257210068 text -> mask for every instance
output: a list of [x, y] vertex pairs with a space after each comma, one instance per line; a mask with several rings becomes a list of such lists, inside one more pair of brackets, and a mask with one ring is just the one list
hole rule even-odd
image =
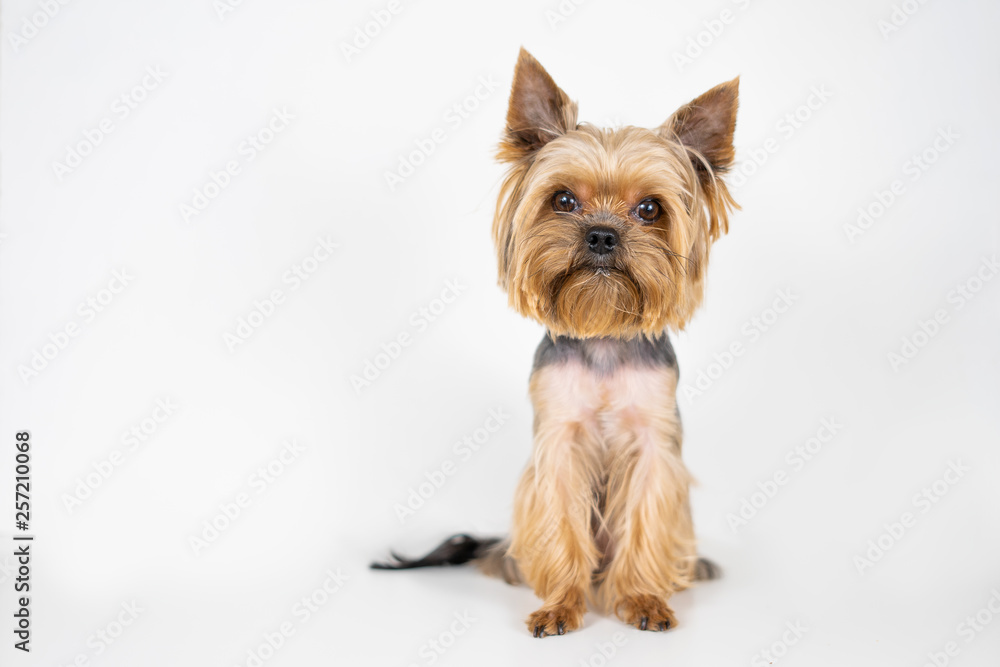
[[17, 565], [17, 575], [14, 579], [14, 587], [16, 602], [14, 616], [15, 621], [14, 634], [16, 638], [14, 645], [16, 649], [29, 652], [31, 635], [30, 580], [31, 547], [33, 536], [26, 534], [30, 527], [30, 501], [31, 445], [29, 432], [23, 431], [15, 434], [15, 527], [23, 534], [14, 534], [13, 552]]

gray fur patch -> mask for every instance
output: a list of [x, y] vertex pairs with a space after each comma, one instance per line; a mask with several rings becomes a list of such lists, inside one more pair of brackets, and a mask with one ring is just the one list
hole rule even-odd
[[655, 338], [639, 337], [625, 340], [613, 338], [592, 338], [580, 339], [561, 336], [553, 337], [547, 334], [536, 350], [532, 373], [548, 365], [566, 363], [572, 361], [579, 362], [598, 375], [610, 375], [620, 368], [627, 367], [677, 367], [676, 355], [666, 334]]

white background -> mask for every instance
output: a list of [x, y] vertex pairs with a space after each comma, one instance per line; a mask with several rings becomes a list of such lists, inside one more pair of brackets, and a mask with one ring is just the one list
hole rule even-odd
[[[252, 665], [264, 637], [289, 622], [295, 631], [263, 665], [757, 664], [792, 622], [808, 628], [796, 644], [776, 650], [784, 665], [922, 665], [955, 641], [954, 666], [995, 665], [1000, 654], [1000, 618], [972, 633], [958, 627], [1000, 591], [1000, 509], [998, 437], [1000, 282], [982, 262], [997, 253], [998, 5], [988, 2], [910, 2], [898, 29], [883, 35], [893, 2], [633, 2], [537, 3], [407, 2], [358, 54], [342, 50], [385, 4], [249, 0], [221, 17], [212, 2], [70, 2], [24, 42], [13, 43], [41, 4], [28, 0], [3, 5], [0, 393], [3, 665]], [[497, 286], [489, 230], [501, 167], [492, 161], [518, 47], [524, 44], [595, 123], [653, 126], [697, 93], [741, 74], [738, 147], [743, 186], [733, 189], [743, 208], [713, 254], [707, 298], [696, 320], [675, 339], [685, 388], [705, 373], [702, 393], [681, 398], [700, 549], [725, 567], [726, 577], [675, 597], [680, 626], [666, 634], [643, 633], [591, 612], [580, 632], [539, 642], [522, 623], [538, 603], [533, 594], [466, 570], [372, 573], [366, 565], [392, 547], [416, 554], [453, 532], [506, 533], [514, 486], [531, 447], [527, 377], [541, 328], [509, 311]], [[32, 653], [12, 650], [13, 435], [24, 428], [32, 432]], [[233, 351], [223, 337], [275, 289], [284, 302]], [[241, 172], [188, 222], [179, 210], [231, 159]], [[242, 492], [252, 502], [197, 555], [189, 540]], [[473, 456], [462, 459], [452, 447], [498, 408], [510, 416]], [[54, 166], [107, 117], [115, 126], [72, 172], [58, 177]], [[438, 127], [446, 139], [394, 190], [385, 178]], [[259, 495], [249, 479], [293, 438], [304, 449]], [[784, 458], [816, 433], [825, 417], [844, 425], [801, 470]], [[340, 245], [297, 290], [282, 276], [312, 253], [320, 236]], [[395, 509], [447, 460], [456, 470], [403, 522]], [[731, 514], [780, 471], [788, 478], [745, 525], [731, 528]], [[350, 380], [402, 333], [410, 340], [368, 386], [357, 391]], [[240, 143], [266, 126], [275, 108], [295, 116], [251, 161]], [[133, 278], [91, 321], [78, 308], [123, 269]], [[112, 105], [158, 66], [166, 77], [123, 119]], [[901, 194], [852, 242], [845, 230], [898, 179]], [[153, 415], [158, 398], [178, 406], [133, 452], [121, 438]], [[329, 570], [348, 577], [306, 620], [294, 606], [321, 588]], [[952, 461], [969, 469], [930, 506], [913, 498], [942, 477]], [[946, 319], [905, 364], [889, 361], [941, 309]], [[71, 510], [68, 498], [117, 450], [119, 466]], [[97, 638], [133, 600], [143, 611], [109, 646]], [[464, 288], [433, 322], [418, 324], [451, 279]], [[493, 88], [459, 124], [448, 111], [476, 92], [482, 76]], [[796, 299], [776, 321], [768, 311], [781, 289]], [[916, 519], [897, 539], [882, 534], [907, 511]], [[888, 548], [872, 566], [857, 565], [879, 537]], [[912, 157], [928, 149], [934, 162], [914, 180]], [[44, 347], [71, 323], [79, 327], [62, 349]], [[51, 356], [37, 375], [21, 378], [36, 352]], [[955, 289], [971, 281], [976, 296], [959, 307]], [[943, 153], [930, 147], [948, 127], [956, 137]], [[451, 635], [455, 613], [475, 619], [459, 634]], [[727, 363], [723, 353], [735, 342], [744, 352]]]

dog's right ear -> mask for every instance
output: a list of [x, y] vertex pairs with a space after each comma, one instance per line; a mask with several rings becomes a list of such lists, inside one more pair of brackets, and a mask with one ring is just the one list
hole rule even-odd
[[692, 159], [695, 168], [701, 170], [708, 168], [717, 173], [723, 173], [731, 167], [735, 156], [733, 141], [738, 106], [739, 88], [739, 76], [729, 81], [718, 85], [680, 108], [659, 128], [660, 135], [675, 140], [696, 152]]
[[539, 62], [522, 47], [515, 70], [506, 123], [506, 129], [498, 151], [498, 159], [505, 162], [516, 162], [529, 158], [551, 140], [575, 128], [577, 124], [577, 106], [555, 83]]

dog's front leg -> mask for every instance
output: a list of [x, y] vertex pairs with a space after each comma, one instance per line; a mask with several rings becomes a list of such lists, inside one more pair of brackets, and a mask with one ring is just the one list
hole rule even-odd
[[615, 392], [616, 404], [611, 406], [608, 418], [608, 474], [605, 516], [614, 547], [601, 591], [609, 608], [626, 622], [644, 630], [665, 630], [677, 623], [667, 602], [672, 594], [690, 585], [696, 562], [696, 548], [689, 506], [689, 474], [681, 459], [681, 427], [674, 400], [677, 373], [671, 368], [660, 370], [633, 371], [621, 379], [621, 389]]
[[527, 618], [528, 629], [537, 637], [560, 634], [579, 628], [586, 610], [586, 600], [599, 556], [591, 532], [596, 487], [600, 477], [601, 447], [597, 420], [586, 395], [572, 394], [572, 387], [579, 388], [579, 384], [565, 382], [564, 371], [546, 367], [536, 372], [532, 378], [531, 391], [535, 412], [533, 457], [522, 477], [516, 494], [511, 539], [511, 552], [526, 581], [543, 601], [543, 606]]

